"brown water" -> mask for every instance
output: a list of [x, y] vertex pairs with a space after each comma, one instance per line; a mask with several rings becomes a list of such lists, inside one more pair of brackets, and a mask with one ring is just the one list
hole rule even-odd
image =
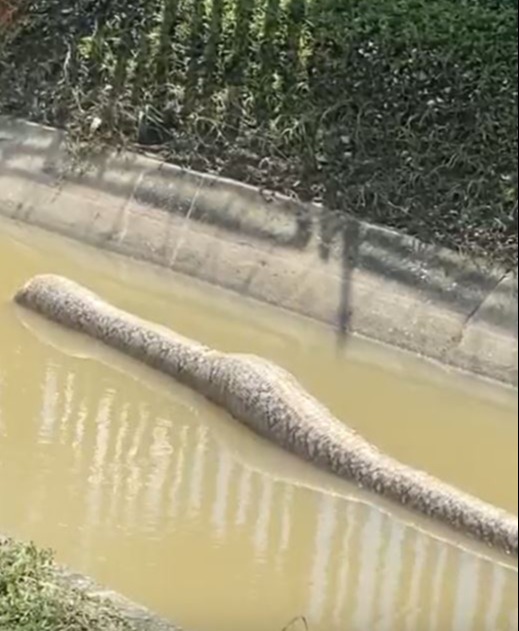
[[[118, 354], [15, 308], [9, 298], [33, 273], [60, 272], [88, 285], [116, 304], [221, 349], [259, 353], [286, 366], [340, 417], [397, 457], [422, 468], [517, 513], [517, 413], [515, 393], [356, 339], [340, 351], [332, 334], [320, 326], [146, 266], [92, 251], [36, 232], [0, 222], [0, 531], [56, 548], [59, 559], [195, 631], [280, 631], [291, 619], [304, 615], [311, 631], [496, 631], [517, 629], [517, 568], [482, 554], [483, 550], [379, 501], [292, 458], [258, 438], [193, 393]], [[305, 629], [301, 620], [289, 628], [293, 631]]]

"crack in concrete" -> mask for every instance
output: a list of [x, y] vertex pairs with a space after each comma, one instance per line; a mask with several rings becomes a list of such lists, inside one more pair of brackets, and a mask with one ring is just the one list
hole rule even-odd
[[447, 350], [450, 352], [457, 349], [462, 344], [467, 330], [470, 326], [473, 320], [476, 318], [486, 302], [494, 293], [502, 282], [506, 279], [510, 272], [507, 270], [502, 273], [492, 287], [486, 291], [484, 293], [482, 297], [470, 311], [466, 316], [461, 324], [459, 333], [451, 339], [451, 347]]

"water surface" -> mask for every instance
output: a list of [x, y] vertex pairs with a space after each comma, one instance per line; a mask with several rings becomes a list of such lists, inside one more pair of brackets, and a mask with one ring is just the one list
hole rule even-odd
[[[333, 334], [317, 324], [156, 269], [2, 222], [0, 226], [0, 531], [55, 548], [59, 559], [195, 631], [279, 631], [293, 619], [304, 616], [311, 631], [468, 631], [517, 629], [517, 569], [477, 547], [310, 467], [261, 440], [194, 393], [112, 351], [16, 308], [10, 300], [14, 291], [34, 273], [59, 272], [83, 283], [118, 305], [220, 349], [258, 353], [288, 368], [339, 417], [395, 456], [517, 513], [517, 405], [513, 392], [355, 338], [342, 350]], [[301, 620], [290, 627], [295, 631], [305, 628]]]

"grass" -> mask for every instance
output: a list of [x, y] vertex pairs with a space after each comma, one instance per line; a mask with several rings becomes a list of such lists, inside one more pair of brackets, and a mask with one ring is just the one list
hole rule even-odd
[[87, 596], [81, 591], [71, 587], [59, 580], [59, 575], [50, 552], [39, 550], [31, 544], [23, 544], [3, 539], [0, 543], [0, 631], [133, 631], [133, 627], [126, 621], [107, 603]]
[[[0, 539], [0, 631], [139, 631], [106, 601], [90, 597], [80, 590], [70, 586], [60, 576], [50, 551], [37, 549], [33, 544], [26, 544], [7, 539]], [[281, 631], [309, 631], [308, 623], [304, 617], [299, 616], [291, 620]]]
[[18, 10], [0, 30], [0, 111], [67, 128], [76, 148], [90, 150], [100, 142], [148, 150], [176, 164], [221, 174], [303, 199], [323, 202], [332, 209], [402, 230], [428, 242], [483, 256], [513, 269], [518, 263], [516, 2], [508, 0], [214, 0], [17, 0]]

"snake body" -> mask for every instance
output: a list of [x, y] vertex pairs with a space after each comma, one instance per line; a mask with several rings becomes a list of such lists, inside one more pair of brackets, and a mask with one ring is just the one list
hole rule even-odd
[[504, 552], [518, 556], [518, 525], [517, 518], [498, 508], [441, 481], [428, 474], [405, 465], [392, 458], [334, 417], [328, 409], [305, 390], [291, 374], [277, 365], [257, 356], [219, 352], [166, 328], [139, 318], [113, 306], [91, 291], [64, 277], [46, 274], [34, 277], [14, 295], [17, 303], [63, 326], [90, 336], [170, 376], [208, 398], [258, 434], [290, 452], [336, 475]]

